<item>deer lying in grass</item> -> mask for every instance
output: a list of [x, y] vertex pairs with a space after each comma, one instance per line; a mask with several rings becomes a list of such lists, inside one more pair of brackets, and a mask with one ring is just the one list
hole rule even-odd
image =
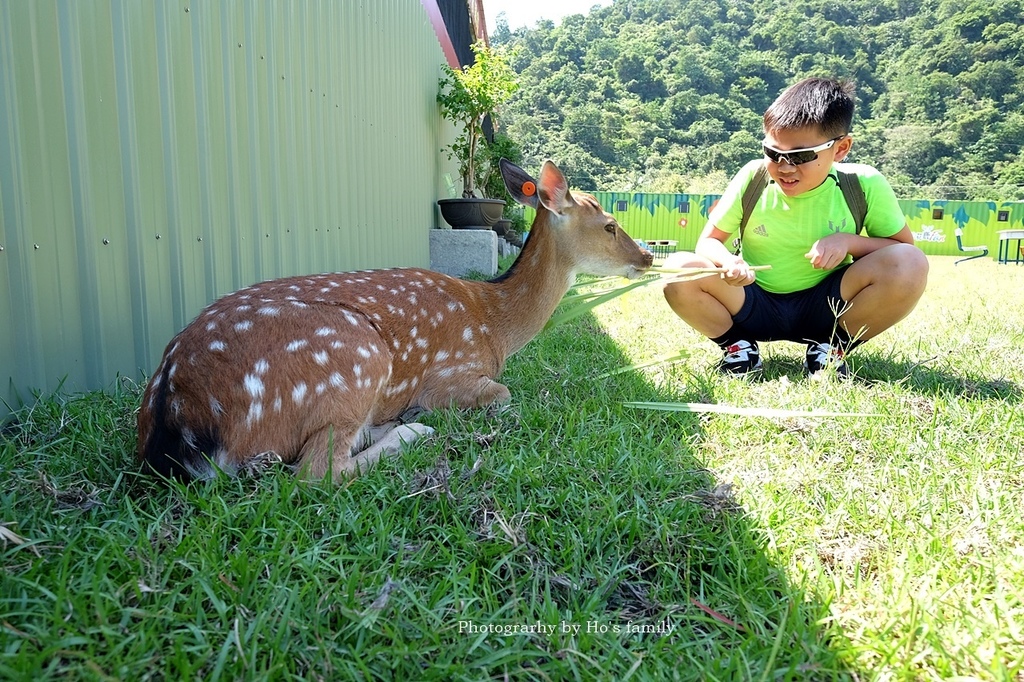
[[524, 249], [507, 273], [489, 282], [466, 281], [422, 269], [394, 269], [293, 277], [264, 282], [232, 293], [212, 303], [169, 344], [144, 394], [138, 420], [138, 453], [147, 468], [158, 474], [183, 479], [212, 477], [218, 468], [232, 474], [258, 456], [272, 452], [307, 477], [355, 475], [371, 466], [383, 454], [391, 454], [433, 429], [418, 423], [400, 423], [402, 416], [451, 405], [467, 408], [507, 402], [511, 392], [496, 380], [506, 360], [539, 332], [579, 273], [636, 277], [652, 264], [652, 254], [641, 250], [591, 195], [570, 193], [564, 176], [552, 161], [545, 162], [538, 181], [503, 159], [500, 170], [514, 199], [538, 209]]

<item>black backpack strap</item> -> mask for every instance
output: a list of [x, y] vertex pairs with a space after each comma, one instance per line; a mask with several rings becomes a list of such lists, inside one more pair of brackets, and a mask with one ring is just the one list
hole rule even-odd
[[744, 230], [753, 210], [769, 181], [769, 175], [765, 164], [761, 163], [754, 173], [741, 198], [742, 214], [737, 237], [733, 242], [735, 254], [739, 254]]
[[856, 174], [837, 171], [838, 183], [848, 207], [854, 217], [856, 229], [856, 234], [860, 235], [863, 229], [867, 211], [866, 197]]

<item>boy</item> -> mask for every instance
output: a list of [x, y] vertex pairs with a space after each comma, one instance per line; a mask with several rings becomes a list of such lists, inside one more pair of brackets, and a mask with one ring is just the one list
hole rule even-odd
[[[842, 376], [846, 376], [845, 353], [903, 319], [914, 307], [925, 290], [929, 261], [916, 246], [891, 186], [877, 170], [867, 165], [840, 164], [852, 147], [850, 132], [854, 109], [853, 84], [832, 79], [809, 78], [787, 88], [763, 114], [764, 160], [750, 162], [735, 176], [714, 209], [693, 253], [678, 253], [666, 261], [665, 267], [724, 267], [723, 275], [667, 284], [663, 291], [669, 305], [683, 320], [723, 348], [720, 371], [739, 375], [762, 369], [758, 341], [787, 340], [806, 344], [805, 371], [814, 377], [829, 364]], [[838, 179], [837, 170], [856, 173], [867, 207], [861, 235]], [[770, 179], [751, 211], [745, 229], [740, 230], [743, 193], [763, 163]], [[742, 256], [727, 247], [740, 232]], [[755, 273], [751, 267], [770, 264], [769, 268]]]

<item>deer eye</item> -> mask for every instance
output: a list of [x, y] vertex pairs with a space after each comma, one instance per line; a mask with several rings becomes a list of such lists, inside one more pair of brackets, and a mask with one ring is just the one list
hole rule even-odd
[[605, 231], [611, 234], [615, 234], [616, 230], [616, 227], [614, 223], [609, 223], [604, 226]]

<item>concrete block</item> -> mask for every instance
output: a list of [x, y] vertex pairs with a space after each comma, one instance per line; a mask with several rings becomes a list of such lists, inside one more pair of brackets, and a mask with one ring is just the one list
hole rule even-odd
[[446, 229], [430, 229], [430, 266], [432, 270], [457, 277], [462, 277], [471, 272], [477, 272], [489, 277], [496, 274], [498, 265], [498, 236], [493, 230], [462, 229], [458, 230]]

